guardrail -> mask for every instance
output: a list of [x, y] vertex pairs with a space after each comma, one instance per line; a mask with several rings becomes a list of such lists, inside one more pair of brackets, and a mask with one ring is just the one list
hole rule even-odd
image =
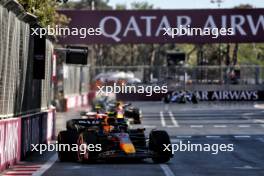
[[21, 145], [21, 159], [23, 159], [31, 153], [31, 144], [37, 144], [48, 143], [50, 140], [55, 139], [55, 110], [50, 110], [46, 112], [42, 112], [34, 114], [30, 114], [22, 117], [21, 122], [21, 140], [22, 138]]
[[31, 144], [36, 144], [47, 143], [53, 139], [55, 139], [55, 109], [52, 109], [45, 112], [41, 112], [33, 114], [30, 114], [20, 117], [9, 119], [0, 120], [0, 171], [5, 169], [19, 161], [26, 158], [31, 152]]
[[45, 75], [45, 79], [41, 80], [33, 79], [33, 50], [35, 45], [33, 36], [29, 34], [31, 25], [37, 23], [36, 17], [24, 11], [23, 7], [16, 1], [12, 0], [7, 1], [1, 0], [0, 11], [0, 88], [0, 118], [8, 118], [32, 111], [37, 112], [41, 109], [45, 108], [47, 109], [52, 96], [51, 76], [53, 45], [49, 39], [46, 39], [46, 53], [45, 64], [46, 70]]

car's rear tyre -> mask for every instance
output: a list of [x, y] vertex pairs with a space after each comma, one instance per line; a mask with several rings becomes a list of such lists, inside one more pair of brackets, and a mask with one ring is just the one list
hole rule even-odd
[[[171, 151], [165, 151], [163, 150], [165, 149], [164, 145], [168, 145], [171, 144], [169, 136], [166, 131], [158, 130], [152, 130], [149, 137], [149, 150], [153, 152], [153, 156], [152, 159], [154, 163], [164, 163], [169, 161], [172, 156], [172, 155]], [[171, 148], [169, 149], [171, 150]]]
[[[71, 147], [70, 148], [66, 147], [67, 148], [62, 147], [58, 148], [60, 149], [58, 152], [58, 157], [61, 162], [70, 161], [75, 161], [76, 159], [76, 152], [72, 151], [70, 151], [72, 147], [72, 145], [76, 145], [77, 137], [78, 136], [77, 132], [73, 131], [60, 131], [58, 135], [58, 144], [62, 146], [62, 144], [67, 144]], [[64, 150], [65, 148], [65, 152]]]
[[87, 150], [87, 146], [90, 144], [93, 144], [95, 146], [97, 143], [97, 137], [95, 133], [93, 132], [82, 132], [81, 134], [80, 132], [77, 142], [78, 145], [77, 160], [82, 163], [87, 162], [93, 162], [96, 157], [96, 152]]

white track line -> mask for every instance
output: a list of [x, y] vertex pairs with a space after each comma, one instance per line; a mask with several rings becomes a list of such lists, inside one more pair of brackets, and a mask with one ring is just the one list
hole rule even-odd
[[160, 116], [162, 128], [163, 127], [167, 126], [166, 125], [166, 124], [163, 113], [164, 112], [160, 111]]
[[254, 113], [244, 113], [243, 116], [250, 116], [256, 114]]
[[175, 127], [179, 127], [179, 125], [177, 121], [173, 115], [173, 114], [170, 110], [169, 115], [170, 117], [172, 122]]
[[158, 126], [152, 125], [145, 125], [142, 127], [147, 128], [156, 128]]
[[255, 104], [254, 107], [260, 109], [264, 109], [264, 105], [262, 104]]
[[201, 125], [190, 125], [191, 128], [203, 128], [205, 126]]
[[206, 136], [206, 138], [220, 138], [222, 136]]
[[262, 119], [254, 119], [253, 122], [260, 125], [260, 126], [264, 128], [264, 120]]
[[226, 125], [214, 125], [215, 128], [226, 128], [228, 126]]
[[264, 120], [260, 119], [255, 119], [254, 122], [257, 123], [264, 123]]
[[233, 136], [236, 138], [250, 138], [252, 136], [243, 135], [239, 135], [241, 136]]
[[163, 171], [165, 175], [166, 176], [175, 176], [171, 169], [170, 169], [168, 165], [164, 164], [160, 164], [160, 166]]
[[262, 127], [264, 128], [264, 120], [260, 119], [256, 119], [255, 118], [254, 123], [258, 124]]
[[170, 125], [165, 126], [168, 128], [174, 128], [178, 126]]
[[32, 176], [40, 176], [44, 174], [56, 161], [58, 159], [57, 154], [55, 154], [43, 165], [42, 166], [39, 170], [32, 174]]
[[251, 126], [249, 125], [238, 125], [239, 128], [249, 128]]
[[264, 143], [264, 138], [258, 138], [259, 141], [263, 143]]
[[192, 138], [192, 136], [184, 136], [180, 135], [182, 136], [177, 136], [177, 138]]
[[176, 139], [178, 138], [174, 139], [170, 139], [171, 143], [178, 143], [182, 140], [180, 139]]
[[245, 166], [235, 167], [233, 168], [240, 169], [247, 169], [245, 170], [252, 169], [256, 169], [256, 167], [253, 167], [249, 165], [243, 165]]

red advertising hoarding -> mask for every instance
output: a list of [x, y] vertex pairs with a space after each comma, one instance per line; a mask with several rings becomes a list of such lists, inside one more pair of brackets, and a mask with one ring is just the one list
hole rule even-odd
[[[202, 9], [198, 10], [146, 10], [134, 11], [136, 10], [104, 11], [76, 10], [62, 10], [58, 12], [65, 14], [72, 20], [68, 26], [69, 28], [79, 30], [71, 35], [65, 36], [58, 41], [62, 44], [90, 44], [99, 43], [103, 44], [128, 43], [220, 43], [237, 42], [241, 43], [254, 42], [264, 42], [264, 9]], [[216, 28], [220, 30], [212, 34], [198, 35], [178, 35], [173, 37], [169, 35], [164, 35], [166, 29], [180, 28], [183, 27], [195, 30], [209, 28], [211, 29]], [[232, 34], [224, 35], [219, 34], [221, 28], [227, 29], [233, 29]], [[89, 31], [90, 35], [84, 35], [85, 29]], [[101, 30], [100, 35], [97, 35], [96, 30], [97, 29]], [[85, 28], [82, 32], [81, 28]]]
[[5, 169], [9, 166], [14, 164], [19, 161], [20, 161], [21, 139], [21, 119], [19, 118], [12, 118], [14, 119], [2, 120], [0, 122], [0, 171], [4, 170]]

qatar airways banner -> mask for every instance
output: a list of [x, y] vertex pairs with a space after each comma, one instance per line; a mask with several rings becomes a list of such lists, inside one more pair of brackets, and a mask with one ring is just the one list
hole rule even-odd
[[[195, 94], [199, 100], [200, 101], [264, 101], [264, 91], [246, 90], [238, 90], [212, 91], [208, 91], [204, 90], [206, 91], [195, 91]], [[126, 93], [128, 94], [122, 93], [118, 93], [120, 94], [116, 94], [116, 96], [117, 100], [124, 101], [160, 101], [168, 94], [159, 93], [155, 93], [154, 92], [152, 96], [146, 96], [146, 94], [142, 94], [138, 93], [132, 94]], [[172, 93], [171, 91], [168, 93]]]
[[226, 91], [197, 91], [196, 94], [197, 98], [201, 101], [263, 101], [264, 99], [264, 91], [260, 91], [242, 90], [239, 91], [235, 90], [228, 90], [230, 91], [224, 90]]
[[103, 44], [126, 43], [201, 43], [238, 42], [242, 43], [253, 42], [264, 42], [264, 9], [202, 9], [198, 10], [143, 10], [137, 11], [133, 10], [107, 11], [69, 10], [64, 10], [58, 11], [70, 17], [71, 21], [67, 29], [57, 26], [50, 31], [60, 36], [61, 36], [59, 42], [62, 44], [92, 44], [99, 43]]

